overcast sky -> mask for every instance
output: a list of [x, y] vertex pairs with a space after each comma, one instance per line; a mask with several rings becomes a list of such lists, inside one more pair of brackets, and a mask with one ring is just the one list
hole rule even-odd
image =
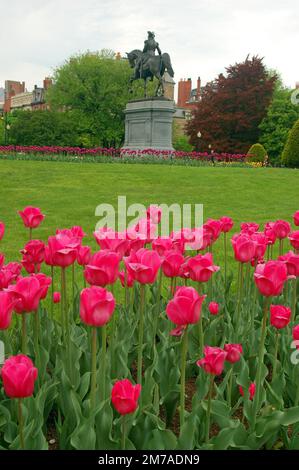
[[286, 85], [294, 87], [299, 78], [298, 54], [299, 38], [299, 0], [45, 0], [0, 0], [0, 88], [6, 79], [25, 81], [28, 89], [32, 89], [34, 84], [41, 85], [43, 78], [52, 73], [53, 69], [74, 53], [105, 48], [113, 49], [124, 55], [126, 51], [142, 47], [148, 30], [154, 31], [163, 52], [170, 52], [176, 79], [191, 77], [195, 81], [199, 74], [204, 84], [214, 78], [230, 64], [244, 60], [248, 54], [258, 54], [264, 57], [267, 67], [279, 70]]

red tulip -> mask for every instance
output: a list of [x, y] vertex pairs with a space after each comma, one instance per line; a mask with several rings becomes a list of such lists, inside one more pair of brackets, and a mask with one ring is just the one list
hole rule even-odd
[[74, 226], [70, 229], [57, 229], [56, 232], [57, 235], [61, 234], [65, 235], [69, 238], [79, 239], [82, 243], [82, 240], [86, 235], [81, 226]]
[[114, 284], [118, 277], [119, 271], [119, 256], [117, 253], [111, 252], [107, 250], [101, 250], [93, 255], [89, 263], [85, 268], [84, 273], [86, 279], [89, 284], [104, 287], [110, 284]]
[[276, 296], [281, 294], [283, 290], [284, 284], [287, 279], [287, 269], [284, 263], [280, 261], [270, 261], [265, 264], [258, 264], [255, 271], [254, 275], [254, 279], [256, 284], [262, 295], [269, 297], [270, 296]]
[[200, 296], [194, 288], [190, 287], [178, 287], [175, 293], [174, 297], [168, 304], [166, 308], [166, 312], [168, 317], [174, 324], [179, 325], [183, 325], [194, 324], [199, 321], [201, 312], [202, 304], [206, 296]]
[[[249, 387], [249, 391], [248, 389], [249, 395], [249, 399], [252, 400], [253, 400], [255, 393], [256, 389], [256, 385], [255, 383], [251, 383]], [[239, 386], [239, 390], [241, 395], [244, 396], [244, 392], [242, 386]]]
[[114, 311], [115, 307], [115, 300], [112, 293], [101, 287], [92, 286], [92, 287], [83, 289], [80, 295], [80, 315], [81, 319], [85, 324], [96, 327], [100, 327], [108, 323]]
[[199, 254], [192, 258], [187, 261], [187, 265], [189, 270], [190, 277], [193, 281], [200, 282], [207, 282], [212, 276], [215, 272], [219, 271], [220, 267], [213, 264], [213, 257], [211, 253], [207, 253], [204, 255]]
[[242, 234], [237, 234], [232, 237], [231, 241], [233, 248], [236, 261], [238, 261], [242, 263], [246, 263], [250, 261], [254, 258], [255, 252], [255, 243], [247, 233], [240, 233]]
[[226, 361], [231, 363], [232, 364], [233, 364], [239, 361], [242, 353], [243, 353], [243, 349], [241, 344], [228, 344], [224, 346], [224, 350], [227, 352]]
[[88, 246], [80, 246], [77, 252], [77, 260], [78, 264], [82, 266], [87, 266], [85, 265], [89, 264], [91, 257], [91, 248]]
[[291, 319], [291, 309], [287, 307], [280, 305], [271, 305], [270, 308], [270, 321], [271, 325], [278, 329], [282, 329], [284, 328], [290, 323]]
[[116, 382], [113, 387], [111, 394], [111, 400], [114, 407], [121, 415], [126, 415], [135, 412], [138, 406], [138, 401], [140, 394], [142, 385], [138, 384], [134, 386], [128, 379], [124, 379]]
[[5, 255], [2, 253], [0, 253], [0, 269], [1, 269], [5, 261]]
[[299, 255], [296, 255], [293, 251], [289, 251], [289, 252], [282, 256], [278, 256], [278, 260], [284, 262], [287, 268], [288, 276], [292, 276], [299, 277]]
[[299, 226], [299, 211], [296, 211], [293, 217], [295, 226]]
[[187, 244], [188, 249], [199, 251], [203, 251], [209, 246], [212, 244], [212, 237], [211, 230], [209, 230], [205, 227], [199, 227], [201, 228], [197, 228], [193, 229], [194, 241]]
[[124, 256], [127, 251], [129, 247], [129, 242], [126, 238], [126, 234], [113, 231], [112, 229], [103, 228], [94, 232], [94, 236], [98, 245], [99, 245], [102, 250], [112, 251], [119, 254], [120, 260]]
[[264, 257], [265, 253], [266, 253], [268, 244], [268, 240], [267, 236], [264, 233], [258, 232], [255, 233], [251, 235], [251, 240], [254, 242], [255, 246], [255, 251], [254, 258], [258, 260]]
[[288, 237], [292, 246], [295, 250], [299, 251], [299, 229], [298, 231], [294, 231], [290, 233], [289, 237]]
[[154, 223], [152, 224], [159, 224], [161, 220], [162, 215], [162, 211], [160, 207], [158, 206], [152, 205], [148, 207], [146, 212], [147, 214], [147, 218], [152, 219], [150, 220]]
[[25, 312], [29, 313], [37, 310], [42, 295], [44, 291], [44, 287], [40, 285], [40, 283], [36, 276], [31, 276], [29, 277], [20, 278], [15, 285], [9, 285], [8, 289], [10, 293], [11, 291], [18, 300], [18, 301], [14, 308], [16, 312], [20, 314]]
[[184, 256], [180, 253], [178, 251], [172, 250], [165, 253], [164, 256], [162, 263], [162, 270], [165, 276], [168, 277], [173, 278], [179, 276], [180, 272], [181, 265], [183, 264], [184, 260]]
[[246, 234], [251, 235], [259, 230], [259, 224], [252, 222], [248, 222], [250, 223], [241, 223], [241, 232]]
[[27, 206], [23, 211], [19, 211], [19, 215], [20, 215], [23, 221], [25, 227], [30, 228], [37, 228], [45, 218], [45, 215], [42, 214], [39, 208], [35, 208], [31, 206]]
[[126, 254], [128, 256], [130, 255], [131, 251], [137, 251], [142, 248], [143, 248], [145, 244], [147, 241], [145, 237], [140, 233], [135, 230], [135, 228], [130, 228], [126, 230], [126, 238], [129, 244]]
[[273, 230], [278, 239], [283, 239], [287, 237], [290, 233], [291, 232], [291, 228], [290, 224], [286, 221], [282, 220], [278, 220], [274, 223], [273, 228]]
[[49, 237], [48, 242], [48, 247], [46, 250], [45, 256], [48, 264], [65, 268], [73, 264], [77, 257], [77, 252], [80, 246], [80, 239], [76, 238], [70, 238], [64, 234], [60, 233], [55, 236]]
[[1, 371], [1, 375], [3, 382], [4, 390], [7, 396], [11, 398], [25, 398], [33, 395], [35, 382], [37, 378], [38, 372], [30, 358], [21, 354], [16, 356], [12, 356], [5, 361]]
[[172, 240], [169, 238], [158, 237], [153, 240], [152, 245], [153, 250], [157, 252], [160, 255], [158, 256], [163, 256], [165, 252], [166, 252], [172, 249], [173, 245]]
[[33, 273], [39, 271], [41, 263], [45, 260], [45, 246], [43, 242], [39, 240], [32, 240], [26, 244], [23, 250], [20, 251], [23, 256], [22, 263], [23, 267], [28, 271], [26, 272]]
[[156, 236], [157, 228], [157, 224], [153, 223], [151, 219], [147, 218], [144, 218], [139, 220], [135, 227], [132, 228], [136, 231], [136, 232], [142, 236], [146, 243], [151, 243]]
[[10, 326], [12, 315], [13, 310], [15, 306], [18, 301], [14, 296], [14, 295], [9, 292], [5, 291], [0, 291], [0, 330], [2, 330], [6, 329]]
[[53, 303], [60, 303], [61, 301], [61, 293], [59, 292], [54, 292], [53, 295]]
[[216, 302], [210, 302], [209, 305], [209, 311], [211, 315], [218, 315], [219, 311], [219, 304]]
[[124, 259], [127, 269], [128, 273], [138, 282], [142, 284], [152, 284], [155, 282], [159, 269], [161, 265], [161, 261], [159, 255], [155, 251], [151, 251], [143, 248], [135, 252], [131, 252], [130, 256]]
[[230, 232], [234, 225], [234, 224], [233, 220], [230, 217], [224, 216], [220, 218], [221, 226], [221, 231], [224, 233]]
[[3, 238], [5, 233], [5, 225], [1, 220], [0, 222], [0, 242]]
[[198, 361], [197, 360], [197, 365], [205, 370], [205, 372], [214, 375], [220, 375], [223, 371], [224, 367], [224, 363], [227, 356], [227, 354], [222, 348], [216, 347], [205, 346], [204, 351], [204, 358]]
[[133, 287], [134, 283], [135, 282], [133, 277], [127, 271], [125, 274], [125, 271], [121, 271], [120, 273], [119, 271], [119, 278], [121, 282], [122, 286], [122, 287], [126, 287], [131, 288]]

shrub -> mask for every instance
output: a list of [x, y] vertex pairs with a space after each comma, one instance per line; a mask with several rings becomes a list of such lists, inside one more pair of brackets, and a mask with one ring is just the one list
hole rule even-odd
[[287, 141], [284, 148], [282, 155], [282, 162], [285, 166], [292, 167], [299, 167], [299, 121], [298, 119], [291, 130], [290, 130]]
[[176, 137], [173, 143], [173, 145], [176, 151], [191, 152], [193, 151], [193, 145], [189, 143], [189, 139], [187, 136], [183, 135], [180, 135]]
[[265, 149], [262, 144], [257, 143], [257, 144], [252, 145], [247, 154], [246, 161], [251, 162], [259, 162], [263, 163], [265, 160], [266, 155], [267, 157], [267, 153]]

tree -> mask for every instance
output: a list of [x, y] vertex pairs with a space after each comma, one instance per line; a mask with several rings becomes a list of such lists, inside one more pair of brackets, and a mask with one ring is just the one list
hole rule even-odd
[[297, 120], [293, 127], [290, 131], [282, 154], [282, 161], [285, 166], [299, 168], [299, 120]]
[[89, 146], [93, 144], [89, 141], [88, 130], [88, 123], [83, 114], [77, 111], [71, 111], [62, 112], [56, 111], [19, 111], [14, 114], [14, 118], [11, 125], [10, 134], [10, 141], [17, 145], [44, 145], [48, 146], [52, 145], [63, 146]]
[[220, 74], [217, 79], [207, 84], [203, 89], [201, 99], [193, 113], [191, 118], [186, 127], [187, 132], [190, 136], [190, 142], [196, 145], [198, 131], [202, 132], [201, 147], [203, 151], [208, 151], [209, 145], [217, 152], [246, 153], [251, 145], [258, 141], [260, 132], [259, 125], [265, 116], [272, 97], [277, 76], [269, 76], [261, 58], [256, 56], [251, 58], [247, 57], [244, 62], [229, 66], [226, 70], [226, 75]]
[[267, 152], [263, 146], [259, 143], [258, 143], [251, 146], [247, 154], [246, 160], [249, 162], [258, 162], [263, 163], [265, 160], [267, 153]]
[[261, 132], [261, 135], [259, 140], [265, 147], [272, 162], [279, 162], [290, 130], [299, 117], [299, 106], [292, 103], [291, 96], [293, 91], [284, 87], [280, 80], [278, 81], [275, 88], [272, 101], [268, 109], [266, 117], [263, 120], [259, 127]]
[[71, 57], [65, 64], [55, 70], [54, 83], [47, 93], [47, 98], [52, 109], [64, 110], [68, 109], [79, 112], [88, 124], [88, 128], [90, 139], [93, 145], [106, 146], [118, 146], [122, 143], [124, 135], [124, 110], [128, 101], [134, 97], [141, 97], [141, 84], [136, 84], [134, 95], [130, 94], [128, 88], [129, 78], [132, 72], [127, 61], [123, 60], [115, 60], [113, 51], [106, 50], [96, 53], [89, 52]]

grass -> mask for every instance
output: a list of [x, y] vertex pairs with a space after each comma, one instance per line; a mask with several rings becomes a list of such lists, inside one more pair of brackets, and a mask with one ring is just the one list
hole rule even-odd
[[[298, 208], [299, 199], [298, 170], [263, 168], [252, 169], [236, 168], [187, 167], [128, 164], [82, 164], [74, 163], [0, 160], [0, 176], [1, 180], [0, 201], [0, 219], [6, 223], [7, 233], [1, 244], [1, 249], [6, 255], [7, 260], [20, 259], [19, 251], [27, 240], [28, 235], [17, 212], [27, 205], [39, 206], [46, 215], [45, 221], [34, 233], [34, 237], [44, 240], [57, 229], [81, 224], [89, 236], [84, 243], [91, 243], [96, 248], [92, 235], [99, 217], [95, 216], [95, 208], [102, 203], [109, 203], [116, 206], [118, 194], [127, 196], [127, 205], [134, 203], [150, 204], [155, 203], [204, 204], [204, 218], [217, 218], [223, 215], [231, 216], [235, 222], [234, 231], [238, 231], [241, 221], [255, 221], [261, 224], [269, 220], [282, 219], [291, 220], [292, 215]], [[215, 249], [217, 263], [222, 263], [222, 244]]]

